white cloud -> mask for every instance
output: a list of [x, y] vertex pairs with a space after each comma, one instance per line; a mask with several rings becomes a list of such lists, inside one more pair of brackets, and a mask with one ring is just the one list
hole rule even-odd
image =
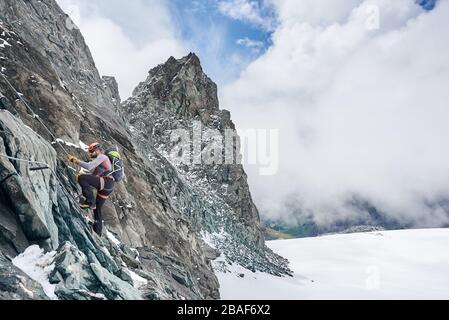
[[266, 13], [270, 11], [267, 4], [264, 1], [261, 5], [257, 0], [224, 0], [219, 2], [218, 7], [220, 12], [225, 15], [233, 19], [242, 21], [247, 22], [256, 26], [264, 29], [270, 31], [273, 29], [275, 21], [274, 17], [271, 15]]
[[259, 53], [263, 48], [264, 47], [264, 43], [261, 41], [254, 40], [250, 39], [247, 37], [239, 39], [236, 42], [237, 44], [245, 47], [251, 50], [255, 53]]
[[[336, 1], [310, 0], [276, 0], [280, 23], [273, 36], [273, 46], [242, 73], [240, 79], [225, 88], [221, 95], [223, 106], [230, 108], [238, 127], [279, 128], [281, 136], [281, 170], [274, 177], [260, 177], [254, 168], [248, 167], [253, 194], [264, 216], [275, 217], [286, 216], [291, 213], [286, 202], [291, 200], [307, 214], [312, 214], [317, 223], [328, 224], [344, 218], [353, 218], [364, 214], [347, 205], [353, 194], [362, 197], [390, 216], [418, 226], [438, 226], [449, 223], [448, 213], [441, 200], [449, 198], [449, 150], [448, 146], [449, 92], [449, 44], [447, 40], [449, 1], [441, 1], [434, 11], [425, 12], [411, 0]], [[380, 22], [378, 31], [366, 28], [369, 10], [374, 4], [379, 8]]]
[[334, 0], [330, 1], [326, 0], [301, 0], [297, 1], [287, 0], [272, 0], [276, 5], [280, 21], [286, 26], [290, 26], [297, 23], [306, 23], [313, 26], [326, 25], [345, 22], [354, 8], [364, 2], [364, 0]]
[[[140, 81], [145, 80], [149, 69], [165, 61], [171, 56], [183, 56], [189, 52], [178, 37], [173, 25], [171, 18], [163, 1], [155, 0], [150, 3], [140, 0], [129, 2], [117, 1], [119, 0], [89, 2], [81, 0], [57, 0], [62, 9], [75, 16], [73, 20], [80, 28], [91, 51], [101, 75], [112, 75], [116, 77], [119, 84], [122, 98], [127, 98]], [[141, 19], [142, 15], [149, 19]]]

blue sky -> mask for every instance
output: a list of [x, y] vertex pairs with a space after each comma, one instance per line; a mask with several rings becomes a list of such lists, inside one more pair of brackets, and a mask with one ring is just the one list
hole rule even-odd
[[437, 0], [416, 0], [423, 8], [427, 10], [431, 10], [435, 7]]
[[[197, 52], [202, 59], [203, 66], [210, 76], [221, 83], [226, 83], [236, 78], [241, 70], [245, 68], [247, 64], [259, 57], [271, 44], [271, 35], [274, 29], [246, 20], [231, 17], [220, 10], [220, 2], [215, 0], [194, 1], [174, 0], [169, 2], [171, 15], [181, 38], [187, 43], [191, 51]], [[254, 1], [257, 5], [258, 13], [267, 21], [271, 21], [274, 28], [275, 18], [274, 8], [265, 8], [262, 1]]]

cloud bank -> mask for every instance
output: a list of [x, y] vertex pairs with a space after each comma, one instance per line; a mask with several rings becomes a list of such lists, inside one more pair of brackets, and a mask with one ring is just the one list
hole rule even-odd
[[224, 88], [221, 93], [222, 106], [231, 110], [236, 124], [242, 128], [280, 128], [280, 169], [277, 175], [269, 177], [258, 176], [257, 168], [247, 167], [254, 198], [264, 218], [287, 218], [292, 215], [291, 205], [299, 209], [294, 214], [311, 217], [320, 225], [327, 225], [346, 219], [355, 219], [369, 214], [351, 205], [354, 198], [368, 202], [388, 217], [396, 219], [405, 224], [422, 227], [449, 225], [449, 89], [449, 1], [439, 1], [433, 11], [427, 12], [412, 0], [334, 0], [273, 0], [278, 12], [279, 24], [273, 35], [273, 46], [243, 72], [238, 80]]

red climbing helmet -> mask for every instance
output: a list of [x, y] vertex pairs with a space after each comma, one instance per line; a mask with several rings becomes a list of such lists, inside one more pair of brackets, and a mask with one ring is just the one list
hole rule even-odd
[[88, 146], [88, 151], [89, 153], [93, 153], [95, 151], [99, 149], [104, 149], [101, 144], [97, 143], [93, 143]]

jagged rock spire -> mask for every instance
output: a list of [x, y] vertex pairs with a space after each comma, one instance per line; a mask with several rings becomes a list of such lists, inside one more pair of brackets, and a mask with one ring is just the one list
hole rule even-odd
[[204, 72], [201, 65], [200, 60], [196, 54], [190, 52], [190, 54], [178, 60], [171, 56], [165, 63], [150, 70], [148, 78], [134, 90], [133, 96], [146, 99], [149, 93], [154, 100], [159, 100], [165, 103], [166, 107], [174, 109], [180, 117], [193, 118], [199, 115], [206, 123], [209, 119], [211, 114], [219, 110], [219, 104], [217, 90], [217, 86]]

